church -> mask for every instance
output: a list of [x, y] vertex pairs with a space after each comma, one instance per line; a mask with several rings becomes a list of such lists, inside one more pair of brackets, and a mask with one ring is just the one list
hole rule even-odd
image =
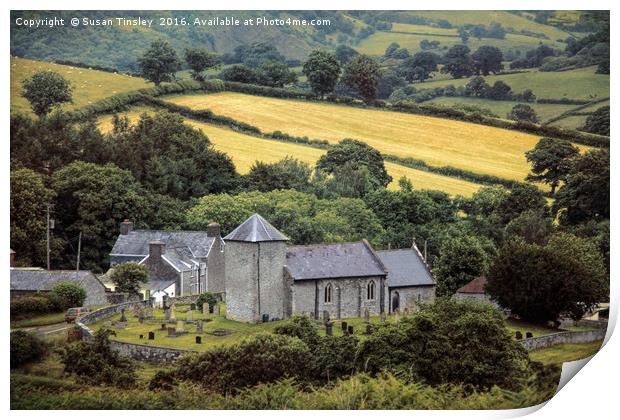
[[121, 233], [111, 253], [111, 266], [126, 261], [135, 261], [148, 266], [151, 274], [150, 289], [153, 296], [163, 293], [173, 296], [183, 296], [197, 294], [207, 291], [224, 293], [228, 318], [239, 321], [256, 323], [288, 318], [294, 313], [305, 313], [318, 318], [327, 312], [331, 318], [362, 317], [366, 310], [375, 315], [407, 309], [414, 310], [420, 302], [432, 302], [435, 297], [435, 282], [423, 257], [417, 248], [375, 251], [368, 241], [296, 246], [288, 246], [289, 238], [258, 214], [253, 214], [225, 237], [220, 236], [219, 225], [211, 222], [206, 232], [164, 231], [135, 231], [127, 226], [128, 221], [121, 225]]

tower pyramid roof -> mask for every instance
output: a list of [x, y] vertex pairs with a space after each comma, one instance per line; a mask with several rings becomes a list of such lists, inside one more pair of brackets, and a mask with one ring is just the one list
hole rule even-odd
[[261, 216], [259, 214], [255, 213], [242, 223], [224, 238], [225, 241], [250, 242], [262, 242], [285, 241], [290, 239], [280, 232]]

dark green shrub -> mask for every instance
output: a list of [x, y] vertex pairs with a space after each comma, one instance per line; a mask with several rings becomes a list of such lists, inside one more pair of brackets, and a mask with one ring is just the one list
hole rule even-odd
[[209, 306], [209, 308], [213, 308], [218, 303], [218, 299], [217, 298], [214, 294], [210, 292], [205, 292], [207, 293], [202, 293], [198, 298], [196, 302], [197, 310], [201, 310], [204, 303], [207, 303]]
[[11, 317], [18, 317], [28, 315], [44, 314], [53, 312], [59, 310], [54, 303], [50, 300], [48, 296], [42, 295], [34, 295], [11, 300], [10, 305], [10, 311]]
[[55, 303], [58, 308], [65, 309], [72, 307], [78, 307], [82, 306], [86, 297], [86, 291], [82, 287], [67, 281], [57, 283], [53, 287], [50, 296], [51, 301]]
[[274, 329], [274, 333], [298, 338], [304, 342], [311, 350], [314, 350], [320, 341], [318, 330], [314, 322], [310, 317], [303, 315], [295, 314], [289, 322], [278, 326]]
[[132, 361], [110, 348], [109, 336], [114, 334], [113, 331], [102, 329], [96, 332], [93, 342], [82, 341], [68, 347], [61, 352], [61, 357], [66, 373], [75, 374], [80, 382], [96, 385], [102, 384], [115, 386], [121, 388], [130, 388], [136, 384], [135, 366]]
[[159, 369], [149, 382], [149, 390], [155, 390], [159, 389], [164, 390], [171, 390], [177, 385], [177, 381], [175, 377], [174, 372], [170, 371], [160, 370]]
[[200, 354], [183, 357], [177, 363], [177, 375], [180, 379], [191, 380], [199, 383], [210, 390], [224, 393], [229, 392], [235, 392], [240, 389], [259, 384], [273, 382], [286, 377], [304, 377], [311, 356], [307, 345], [297, 338], [274, 334], [263, 334], [244, 341], [234, 346], [216, 348]]
[[17, 330], [10, 333], [10, 364], [11, 368], [19, 367], [25, 363], [40, 360], [45, 355], [46, 351], [45, 345], [43, 341], [31, 334], [21, 330]]
[[313, 377], [321, 381], [329, 381], [346, 376], [351, 375], [355, 372], [355, 355], [359, 341], [356, 336], [342, 336], [338, 337], [330, 336], [321, 337], [313, 351], [310, 371]]

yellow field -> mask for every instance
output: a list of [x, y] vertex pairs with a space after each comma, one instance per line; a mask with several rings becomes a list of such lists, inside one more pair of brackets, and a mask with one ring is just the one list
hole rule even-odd
[[219, 93], [208, 95], [188, 95], [167, 97], [169, 101], [196, 109], [209, 109], [217, 114], [225, 115], [258, 127], [265, 132], [281, 131], [296, 136], [307, 136], [314, 139], [325, 139], [333, 143], [345, 138], [354, 138], [364, 141], [386, 154], [421, 159], [431, 165], [448, 165], [475, 172], [494, 175], [508, 179], [523, 180], [529, 171], [529, 166], [523, 154], [534, 147], [540, 137], [515, 131], [445, 119], [371, 109], [363, 109], [332, 104], [270, 98], [233, 93]]
[[23, 112], [32, 114], [29, 104], [26, 99], [21, 96], [22, 89], [21, 82], [39, 70], [51, 70], [58, 73], [71, 82], [73, 89], [73, 104], [65, 104], [64, 109], [72, 109], [82, 107], [118, 93], [149, 87], [146, 81], [140, 78], [99, 71], [19, 58], [11, 56], [11, 81], [10, 85], [11, 97], [11, 111]]
[[[243, 174], [248, 172], [252, 164], [257, 160], [272, 163], [289, 156], [296, 158], [313, 166], [316, 162], [326, 151], [302, 145], [258, 138], [233, 131], [226, 128], [206, 124], [195, 120], [187, 119], [187, 123], [203, 131], [209, 138], [216, 149], [226, 153], [232, 158], [238, 171]], [[403, 176], [409, 177], [415, 189], [430, 189], [439, 190], [454, 195], [470, 196], [482, 186], [478, 184], [410, 168], [404, 166], [386, 162], [386, 169], [393, 178], [393, 182], [389, 185], [389, 189], [398, 189], [398, 179]], [[103, 116], [98, 119], [100, 128], [105, 132], [111, 129], [112, 116]], [[133, 121], [137, 120], [140, 114], [144, 112], [149, 112], [149, 108], [140, 108], [124, 113]]]

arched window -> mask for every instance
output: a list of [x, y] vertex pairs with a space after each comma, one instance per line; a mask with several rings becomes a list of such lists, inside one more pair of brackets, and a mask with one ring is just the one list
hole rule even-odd
[[374, 300], [375, 298], [375, 283], [374, 281], [370, 281], [367, 285], [367, 300]]
[[325, 287], [324, 292], [324, 302], [327, 303], [331, 303], [332, 301], [332, 288], [331, 284], [327, 284]]

